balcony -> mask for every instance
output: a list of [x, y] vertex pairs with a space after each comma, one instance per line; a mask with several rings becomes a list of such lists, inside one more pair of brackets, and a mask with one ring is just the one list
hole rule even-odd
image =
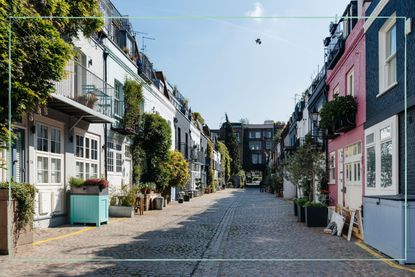
[[196, 163], [202, 164], [206, 164], [206, 158], [204, 153], [203, 152], [196, 148], [195, 148], [190, 151], [190, 161]]
[[112, 105], [114, 88], [105, 82], [99, 77], [80, 64], [75, 62], [70, 62], [66, 69], [66, 79], [56, 83], [56, 92], [52, 94], [52, 100], [48, 103], [49, 107], [56, 109], [60, 111], [83, 119], [91, 123], [114, 123], [115, 121], [112, 117]]
[[344, 52], [345, 48], [345, 40], [341, 37], [334, 37], [333, 39], [332, 37], [330, 44], [328, 48], [326, 48], [326, 58], [325, 62], [328, 70], [330, 70], [334, 68], [337, 63]]

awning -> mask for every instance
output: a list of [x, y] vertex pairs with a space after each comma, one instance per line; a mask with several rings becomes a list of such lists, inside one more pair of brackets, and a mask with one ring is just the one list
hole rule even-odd
[[52, 108], [56, 110], [67, 114], [73, 116], [80, 118], [90, 123], [115, 123], [115, 119], [101, 113], [79, 103], [71, 99], [59, 94], [53, 93], [52, 98], [48, 103], [48, 107]]

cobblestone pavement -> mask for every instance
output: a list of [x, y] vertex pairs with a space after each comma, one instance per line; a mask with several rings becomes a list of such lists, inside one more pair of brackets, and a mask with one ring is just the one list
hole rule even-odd
[[[379, 260], [367, 261], [340, 260], [324, 261], [289, 261], [285, 259], [375, 259], [371, 255], [354, 244], [343, 239], [323, 234], [321, 228], [306, 228], [303, 223], [297, 223], [292, 211], [292, 204], [267, 193], [260, 193], [257, 189], [237, 190], [228, 189], [217, 193], [205, 195], [182, 204], [174, 203], [161, 211], [150, 211], [141, 216], [115, 223], [58, 240], [50, 241], [20, 252], [13, 259], [0, 257], [0, 276], [205, 276], [373, 276], [414, 276], [414, 273], [391, 267]], [[49, 231], [38, 232], [36, 236], [44, 238]], [[60, 230], [50, 230], [51, 234], [58, 234], [68, 232]], [[163, 259], [157, 261], [141, 260], [143, 259]], [[260, 261], [253, 259], [269, 259]]]

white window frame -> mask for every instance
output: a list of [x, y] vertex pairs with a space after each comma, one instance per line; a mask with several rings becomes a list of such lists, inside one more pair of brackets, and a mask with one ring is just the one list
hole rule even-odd
[[[398, 117], [399, 116], [395, 115], [365, 130], [365, 140], [367, 136], [373, 133], [374, 135], [374, 142], [365, 145], [365, 168], [367, 168], [367, 149], [371, 147], [375, 146], [375, 154], [376, 158], [375, 171], [376, 172], [375, 176], [375, 187], [367, 187], [367, 170], [365, 170], [365, 195], [394, 195], [398, 194], [399, 190], [399, 152], [398, 129]], [[392, 141], [392, 186], [385, 188], [381, 188], [381, 144], [388, 141]], [[390, 126], [391, 128], [391, 136], [385, 139], [380, 139], [380, 130], [381, 130]]]
[[[379, 31], [378, 35], [379, 41], [378, 45], [379, 67], [379, 95], [378, 93], [377, 98], [387, 92], [398, 84], [397, 79], [397, 62], [396, 58], [397, 44], [395, 47], [395, 53], [386, 58], [386, 53], [387, 33], [395, 26], [396, 29], [396, 13], [395, 13], [387, 20]], [[392, 59], [395, 59], [395, 81], [387, 85], [387, 67], [389, 63]], [[397, 43], [397, 38], [395, 38], [395, 42]]]
[[352, 67], [349, 71], [346, 76], [346, 94], [348, 95], [355, 96], [355, 84], [354, 71], [354, 67]]
[[[362, 184], [363, 177], [362, 170], [362, 145], [360, 141], [359, 141], [344, 148], [344, 159], [345, 177], [346, 185], [359, 186]], [[359, 178], [358, 169], [360, 166], [360, 176]], [[360, 153], [359, 150], [359, 143], [360, 145]], [[354, 152], [350, 154], [349, 151]]]
[[[329, 181], [331, 184], [335, 184], [336, 182], [336, 151], [334, 151], [329, 154]], [[332, 173], [333, 171], [333, 175]]]
[[[62, 185], [64, 182], [64, 170], [65, 166], [64, 161], [64, 152], [63, 154], [64, 147], [64, 143], [63, 136], [64, 138], [63, 124], [53, 124], [52, 122], [40, 120], [36, 120], [34, 124], [35, 126], [34, 142], [35, 158], [36, 156], [35, 163], [35, 183], [38, 185]], [[38, 135], [37, 131], [38, 131], [37, 125], [41, 125], [48, 128], [48, 151], [44, 151], [38, 150]], [[48, 174], [47, 178], [48, 178], [47, 182], [41, 182], [43, 183], [38, 182], [38, 157], [46, 158], [48, 162], [47, 173]], [[51, 129], [57, 129], [60, 133], [60, 153], [51, 153]], [[60, 182], [51, 183], [52, 177], [52, 172], [51, 167], [52, 163], [52, 159], [60, 160]]]
[[[108, 153], [107, 160], [107, 171], [113, 175], [118, 175], [122, 176], [123, 174], [124, 162], [123, 162], [126, 157], [125, 154], [125, 144], [122, 142], [115, 140], [117, 139], [108, 138], [107, 153]], [[121, 155], [121, 163], [120, 168], [118, 167], [117, 169], [117, 155]], [[120, 149], [117, 149], [117, 145], [120, 146]], [[108, 160], [112, 160], [112, 164], [108, 162], [110, 161]], [[112, 145], [112, 147], [109, 146]]]
[[[80, 178], [85, 179], [94, 178], [98, 178], [101, 176], [100, 171], [100, 137], [96, 135], [87, 132], [79, 129], [77, 129], [74, 134], [74, 140], [75, 174]], [[82, 157], [76, 155], [77, 141], [77, 136], [83, 137], [83, 153]], [[92, 159], [92, 151], [93, 153], [92, 142], [94, 139], [97, 143], [97, 159]], [[83, 171], [81, 176], [77, 169], [77, 163], [83, 164]], [[96, 166], [97, 170], [96, 175], [92, 175], [92, 166]], [[86, 147], [86, 142], [87, 138], [89, 141], [89, 148]], [[87, 167], [89, 168], [87, 176]], [[88, 150], [88, 156], [86, 153]]]

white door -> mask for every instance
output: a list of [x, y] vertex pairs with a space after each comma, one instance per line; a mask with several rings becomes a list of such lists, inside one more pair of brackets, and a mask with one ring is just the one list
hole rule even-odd
[[131, 160], [127, 159], [125, 159], [124, 162], [124, 170], [123, 174], [124, 184], [132, 184], [132, 173], [131, 175], [132, 169], [132, 164]]
[[344, 168], [345, 172], [344, 176], [345, 178], [345, 189], [344, 194], [345, 202], [345, 206], [352, 208], [359, 208], [362, 204], [362, 181], [363, 175], [361, 166], [362, 162], [361, 143], [360, 142], [347, 147], [346, 146], [345, 153]]
[[343, 149], [339, 149], [338, 152], [338, 159], [337, 170], [338, 168], [337, 177], [337, 182], [338, 192], [337, 203], [341, 205], [343, 205], [343, 188], [344, 184], [343, 175], [343, 168], [344, 160], [343, 153]]

